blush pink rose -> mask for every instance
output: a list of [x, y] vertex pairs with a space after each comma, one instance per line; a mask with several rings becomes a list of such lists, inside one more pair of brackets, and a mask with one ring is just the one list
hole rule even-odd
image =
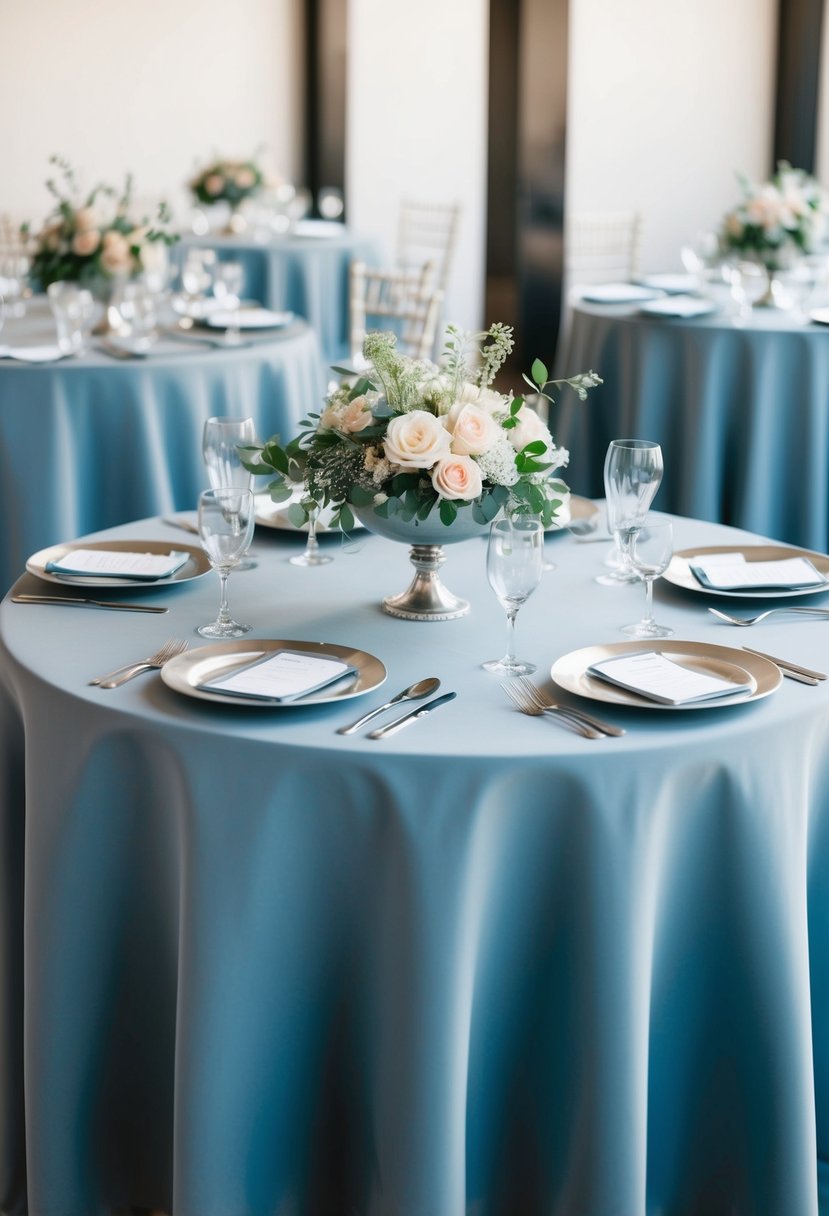
[[208, 175], [203, 184], [203, 188], [207, 194], [213, 197], [217, 197], [222, 193], [225, 184], [223, 176], [217, 173]]
[[478, 405], [467, 404], [460, 409], [452, 420], [451, 413], [447, 418], [447, 428], [451, 434], [451, 450], [454, 454], [472, 456], [482, 454], [494, 445], [502, 431], [492, 416]]
[[100, 234], [97, 229], [85, 229], [76, 233], [72, 241], [72, 249], [75, 254], [82, 257], [89, 256], [95, 253], [100, 244]]
[[477, 498], [483, 491], [481, 472], [477, 464], [469, 455], [452, 455], [441, 460], [432, 471], [432, 484], [441, 498], [467, 501]]

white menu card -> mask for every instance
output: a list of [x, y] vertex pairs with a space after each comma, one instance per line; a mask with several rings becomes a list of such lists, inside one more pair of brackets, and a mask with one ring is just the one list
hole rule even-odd
[[608, 682], [663, 704], [678, 705], [704, 700], [724, 698], [754, 690], [756, 684], [746, 672], [745, 679], [739, 682], [724, 679], [689, 668], [658, 652], [644, 652], [626, 655], [602, 661], [589, 667], [587, 672]]
[[734, 559], [728, 563], [722, 560], [725, 555], [713, 555], [713, 559], [703, 555], [691, 559], [689, 564], [695, 576], [703, 585], [712, 589], [723, 590], [779, 589], [788, 590], [805, 589], [825, 584], [827, 580], [808, 559], [800, 556], [769, 561], [746, 561], [742, 554], [728, 555]]
[[287, 651], [279, 651], [256, 660], [226, 676], [200, 684], [203, 689], [242, 697], [287, 702], [319, 690], [356, 673], [356, 669], [343, 661], [306, 653]]
[[189, 556], [188, 552], [174, 551], [164, 554], [87, 549], [80, 548], [67, 553], [60, 558], [45, 564], [45, 570], [61, 575], [107, 577], [151, 581], [169, 577], [185, 564]]

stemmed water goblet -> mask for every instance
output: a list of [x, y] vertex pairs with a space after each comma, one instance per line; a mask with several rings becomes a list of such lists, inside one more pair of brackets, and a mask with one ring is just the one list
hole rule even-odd
[[316, 536], [319, 519], [319, 506], [313, 502], [310, 506], [306, 503], [308, 518], [308, 533], [306, 546], [302, 553], [289, 558], [290, 563], [302, 566], [317, 566], [330, 563], [333, 559], [330, 555], [323, 553]]
[[227, 312], [226, 341], [228, 345], [237, 345], [240, 341], [239, 313], [241, 304], [241, 295], [243, 279], [243, 268], [240, 262], [226, 261], [217, 264], [213, 278], [213, 287], [214, 295]]
[[636, 574], [631, 570], [627, 555], [630, 543], [637, 528], [641, 527], [662, 480], [663, 466], [662, 452], [659, 444], [648, 440], [612, 440], [608, 448], [604, 468], [604, 478], [608, 529], [614, 536], [617, 552], [617, 568], [596, 577], [598, 583], [608, 586], [616, 586], [636, 581]]
[[508, 636], [506, 653], [501, 659], [484, 662], [482, 666], [488, 671], [509, 676], [530, 674], [536, 669], [534, 664], [517, 659], [514, 652], [514, 631], [515, 619], [520, 608], [539, 584], [542, 576], [544, 537], [544, 528], [539, 518], [527, 516], [499, 519], [491, 525], [487, 554], [487, 574], [490, 585], [506, 611]]
[[664, 573], [670, 563], [673, 552], [673, 541], [672, 524], [668, 522], [647, 522], [637, 530], [632, 540], [628, 554], [631, 567], [638, 578], [645, 583], [646, 599], [645, 614], [639, 622], [622, 627], [622, 632], [636, 638], [658, 638], [671, 636], [674, 632], [671, 628], [657, 624], [654, 619], [652, 602], [653, 582]]
[[234, 487], [225, 487], [201, 491], [198, 507], [198, 523], [200, 539], [211, 565], [219, 573], [221, 590], [219, 612], [216, 621], [197, 627], [197, 633], [203, 637], [223, 640], [241, 637], [253, 627], [236, 622], [230, 615], [227, 599], [227, 582], [231, 570], [236, 567], [251, 543], [254, 525], [254, 507], [252, 490]]
[[[249, 418], [217, 416], [207, 419], [203, 427], [202, 452], [211, 488], [233, 487], [253, 490], [253, 476], [242, 464], [238, 447], [253, 445], [256, 441], [254, 420]], [[256, 562], [252, 560], [239, 561], [237, 569], [249, 570], [256, 568]]]

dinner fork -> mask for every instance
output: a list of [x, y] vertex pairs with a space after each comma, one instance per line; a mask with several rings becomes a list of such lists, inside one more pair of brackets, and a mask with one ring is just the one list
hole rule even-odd
[[605, 734], [618, 737], [622, 736], [626, 733], [624, 729], [607, 723], [572, 706], [565, 706], [552, 700], [549, 695], [545, 694], [531, 681], [525, 677], [519, 677], [518, 682], [525, 692], [541, 710], [556, 710], [567, 713], [579, 719], [591, 727], [600, 731]]
[[776, 613], [790, 613], [812, 615], [829, 619], [829, 608], [788, 606], [770, 609], [749, 617], [736, 617], [715, 608], [709, 606], [708, 611], [720, 620], [735, 626], [750, 626], [758, 623]]
[[584, 737], [597, 739], [604, 737], [601, 732], [589, 725], [576, 715], [558, 707], [540, 707], [514, 679], [507, 682], [502, 683], [501, 687], [521, 712], [531, 716], [542, 716], [549, 713]]
[[187, 641], [171, 638], [152, 655], [147, 658], [134, 663], [124, 665], [89, 681], [89, 685], [95, 685], [106, 688], [114, 688], [145, 671], [161, 668], [166, 662], [187, 650], [189, 645]]

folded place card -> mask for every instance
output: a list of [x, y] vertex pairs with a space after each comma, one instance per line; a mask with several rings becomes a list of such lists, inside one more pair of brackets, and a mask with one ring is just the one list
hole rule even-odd
[[200, 685], [202, 689], [248, 698], [288, 702], [325, 688], [347, 676], [352, 676], [357, 672], [354, 667], [340, 660], [292, 651], [278, 651], [250, 663], [228, 675]]
[[742, 555], [730, 555], [734, 560], [726, 562], [721, 559], [726, 555], [717, 555], [715, 560], [705, 556], [690, 559], [690, 568], [699, 582], [710, 589], [727, 591], [732, 590], [767, 590], [771, 589], [790, 590], [806, 589], [826, 584], [827, 580], [807, 558], [799, 557], [768, 561], [747, 562]]
[[755, 685], [748, 673], [742, 681], [727, 680], [689, 668], [657, 652], [643, 652], [601, 661], [588, 668], [589, 673], [603, 680], [662, 704], [679, 705], [706, 700], [725, 698], [754, 690]]
[[188, 552], [174, 551], [162, 554], [80, 548], [69, 552], [59, 559], [47, 562], [44, 568], [48, 572], [68, 576], [125, 578], [142, 581], [154, 581], [169, 577], [185, 564], [189, 556]]

